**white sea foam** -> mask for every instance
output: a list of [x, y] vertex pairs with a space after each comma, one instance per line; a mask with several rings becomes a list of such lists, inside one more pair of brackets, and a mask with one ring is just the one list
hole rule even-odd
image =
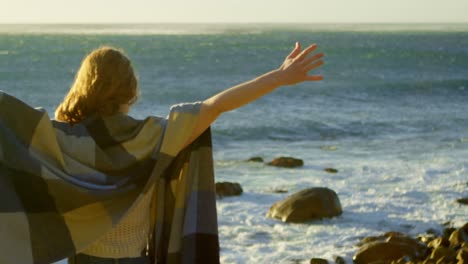
[[[359, 151], [359, 147], [343, 144], [331, 160], [322, 160], [313, 156], [324, 151], [317, 146], [318, 151], [307, 148], [296, 148], [296, 156], [305, 158], [306, 166], [302, 169], [279, 169], [251, 163], [231, 166], [223, 162], [218, 163], [217, 170], [218, 180], [240, 181], [246, 193], [239, 197], [227, 198], [218, 201], [219, 226], [222, 250], [222, 263], [286, 263], [296, 261], [307, 263], [310, 258], [317, 257], [333, 260], [335, 256], [342, 256], [350, 263], [356, 249], [355, 245], [364, 236], [380, 234], [389, 231], [399, 231], [414, 235], [420, 234], [431, 228], [441, 231], [441, 223], [452, 221], [457, 227], [468, 220], [468, 209], [457, 204], [455, 200], [468, 194], [466, 187], [465, 164], [443, 153], [439, 157], [420, 160], [407, 161], [384, 154], [370, 155], [366, 158], [340, 156], [340, 149]], [[276, 220], [266, 218], [265, 214], [273, 203], [296, 191], [312, 186], [324, 186], [334, 189], [339, 195], [344, 211], [343, 215], [336, 218], [302, 224], [286, 224]], [[230, 158], [248, 150], [235, 149], [216, 153], [218, 157]], [[317, 169], [334, 166], [339, 170], [338, 174], [329, 174]], [[278, 187], [290, 189], [288, 194], [276, 194], [267, 191]], [[271, 153], [282, 153], [281, 145]], [[260, 146], [251, 146], [251, 150]]]

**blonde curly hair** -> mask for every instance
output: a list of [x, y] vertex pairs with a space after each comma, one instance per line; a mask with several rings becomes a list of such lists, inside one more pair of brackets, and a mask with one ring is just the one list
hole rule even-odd
[[138, 92], [137, 80], [133, 68], [129, 59], [125, 56], [123, 52], [111, 47], [102, 47], [93, 51], [85, 57], [70, 89], [63, 101], [57, 108], [55, 112], [55, 119], [62, 121], [67, 122], [73, 125], [82, 121], [86, 118], [93, 115], [104, 116], [112, 115], [118, 112], [121, 105], [132, 104], [136, 101]]

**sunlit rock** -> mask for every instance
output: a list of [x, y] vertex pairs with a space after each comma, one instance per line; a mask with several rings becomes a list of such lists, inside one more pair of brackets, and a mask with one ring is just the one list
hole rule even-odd
[[397, 261], [403, 258], [409, 260], [424, 260], [430, 251], [425, 245], [417, 240], [400, 233], [390, 232], [381, 237], [373, 237], [372, 242], [364, 243], [359, 249], [353, 258], [355, 264], [364, 264], [376, 262], [376, 263], [383, 262], [381, 263], [388, 262]]
[[291, 157], [279, 157], [277, 158], [276, 158], [267, 164], [271, 166], [282, 167], [290, 168], [299, 167], [303, 166], [304, 164], [303, 160]]
[[281, 219], [284, 222], [294, 222], [299, 223], [317, 219], [334, 217], [342, 214], [342, 209], [341, 204], [337, 195], [333, 190], [321, 187], [316, 187], [303, 190], [275, 203], [270, 209], [266, 217]]

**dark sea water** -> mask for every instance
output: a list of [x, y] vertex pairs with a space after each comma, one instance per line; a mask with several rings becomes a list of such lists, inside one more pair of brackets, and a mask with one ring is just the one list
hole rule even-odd
[[[468, 196], [467, 184], [468, 178], [468, 27], [464, 25], [212, 25], [0, 25], [0, 89], [12, 94], [32, 105], [45, 107], [51, 115], [69, 88], [82, 59], [89, 51], [105, 44], [123, 49], [132, 60], [139, 76], [141, 95], [130, 114], [139, 118], [149, 115], [165, 116], [171, 105], [179, 102], [202, 100], [219, 91], [278, 67], [297, 41], [304, 44], [317, 43], [320, 51], [326, 54], [325, 65], [318, 71], [326, 77], [324, 81], [281, 88], [252, 104], [224, 115], [213, 126], [213, 133], [217, 180], [240, 182], [245, 192], [241, 197], [218, 200], [219, 225], [222, 263], [286, 263], [318, 257], [330, 259], [339, 254], [349, 261], [361, 236], [378, 234], [391, 230], [417, 234], [429, 228], [441, 229], [440, 224], [447, 221], [460, 225], [468, 220], [468, 209], [456, 203], [455, 199]], [[338, 192], [344, 211], [342, 217], [299, 225], [285, 224], [265, 217], [270, 205], [288, 195], [271, 193], [274, 188], [288, 189], [290, 194], [302, 189], [316, 186], [328, 187]], [[279, 169], [243, 161], [252, 156], [261, 156], [267, 161], [279, 155], [301, 157], [306, 165], [300, 169]], [[338, 174], [328, 174], [322, 170], [328, 166], [338, 169]]]

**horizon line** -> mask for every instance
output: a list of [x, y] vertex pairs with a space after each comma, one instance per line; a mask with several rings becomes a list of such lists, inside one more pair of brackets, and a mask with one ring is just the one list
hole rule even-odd
[[304, 24], [327, 25], [335, 24], [342, 25], [356, 24], [369, 25], [398, 25], [402, 24], [411, 25], [446, 25], [451, 24], [453, 25], [468, 24], [468, 21], [464, 22], [427, 22], [423, 21], [419, 22], [369, 22], [371, 21], [363, 22], [353, 22], [349, 21], [331, 22], [239, 22], [241, 21], [235, 22], [178, 22], [163, 21], [159, 22], [0, 22], [0, 25], [131, 25], [172, 24], [189, 25], [187, 24], [196, 25], [214, 25], [218, 24], [241, 25], [282, 25], [287, 24], [292, 25], [297, 24], [306, 25]]

